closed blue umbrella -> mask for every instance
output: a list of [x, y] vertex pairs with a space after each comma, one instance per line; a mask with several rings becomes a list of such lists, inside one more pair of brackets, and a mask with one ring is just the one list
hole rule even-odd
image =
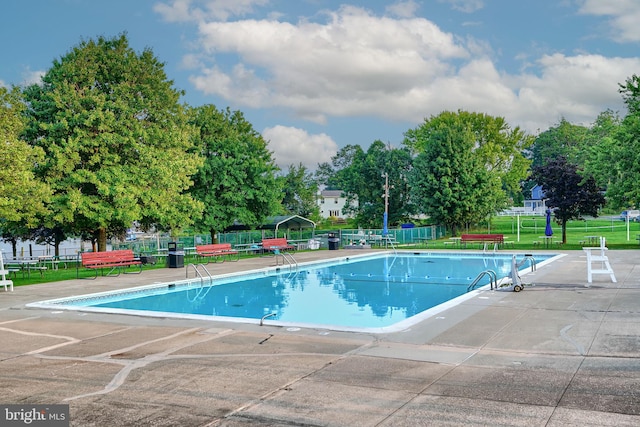
[[551, 213], [550, 209], [547, 209], [546, 212], [546, 222], [545, 235], [547, 236], [551, 236], [553, 235], [553, 231], [551, 225]]

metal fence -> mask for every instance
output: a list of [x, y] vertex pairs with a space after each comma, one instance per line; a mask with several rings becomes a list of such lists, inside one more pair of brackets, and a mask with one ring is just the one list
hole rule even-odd
[[[306, 242], [312, 239], [319, 240], [322, 248], [327, 248], [328, 233], [334, 233], [341, 239], [341, 245], [358, 244], [362, 240], [372, 240], [377, 236], [382, 236], [382, 229], [361, 229], [319, 230], [310, 229], [294, 230], [282, 230], [278, 231], [278, 237], [284, 237], [293, 242]], [[445, 236], [445, 229], [442, 225], [401, 229], [388, 229], [388, 235], [395, 243], [403, 245], [423, 243], [428, 240], [434, 240]], [[171, 239], [167, 236], [154, 236], [147, 237], [143, 236], [133, 241], [119, 242], [112, 243], [113, 249], [131, 249], [138, 254], [152, 254], [166, 250]], [[218, 243], [229, 243], [236, 247], [248, 246], [260, 244], [263, 239], [275, 237], [273, 230], [254, 230], [252, 231], [241, 231], [218, 234]], [[180, 236], [177, 240], [181, 248], [195, 248], [195, 246], [212, 243], [211, 235], [207, 234], [195, 234], [197, 235]]]

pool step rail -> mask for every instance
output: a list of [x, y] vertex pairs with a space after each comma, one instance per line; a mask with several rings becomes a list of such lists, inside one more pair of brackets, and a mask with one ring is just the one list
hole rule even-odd
[[204, 264], [188, 264], [186, 271], [186, 278], [188, 279], [190, 266], [196, 272], [196, 276], [200, 278], [200, 286], [193, 297], [190, 296], [190, 288], [187, 288], [187, 299], [191, 302], [204, 299], [209, 292], [213, 288], [210, 286], [204, 287], [205, 275], [206, 274], [209, 284], [213, 284], [213, 277], [208, 270]]
[[276, 250], [275, 249], [274, 254], [276, 258], [276, 266], [280, 265], [279, 264], [279, 260], [281, 257], [282, 261], [282, 265], [285, 266], [285, 262], [289, 265], [290, 269], [294, 269], [294, 267], [297, 272], [298, 268], [298, 264], [297, 262], [291, 253], [284, 251]]
[[192, 263], [187, 266], [186, 273], [186, 278], [189, 279], [189, 270], [191, 267], [194, 271], [196, 276], [200, 278], [201, 285], [204, 285], [205, 274], [207, 279], [211, 282], [213, 277], [204, 264], [194, 264]]
[[476, 277], [472, 283], [468, 286], [467, 291], [468, 292], [474, 289], [474, 288], [480, 281], [484, 276], [489, 276], [491, 288], [489, 289], [493, 290], [495, 285], [495, 289], [497, 289], [498, 288], [497, 277], [496, 273], [492, 270], [484, 270]]
[[536, 271], [536, 261], [532, 254], [525, 254], [523, 258], [517, 265], [518, 268], [522, 266], [528, 261], [530, 262], [531, 266], [531, 272]]

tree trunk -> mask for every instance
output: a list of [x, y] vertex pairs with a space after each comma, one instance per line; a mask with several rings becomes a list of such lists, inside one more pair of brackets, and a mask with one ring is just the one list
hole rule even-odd
[[567, 240], [566, 231], [567, 225], [567, 221], [563, 221], [561, 225], [562, 229], [562, 243], [565, 244], [566, 244]]
[[216, 230], [212, 229], [210, 229], [210, 235], [212, 243], [218, 243], [217, 239], [217, 235]]
[[98, 229], [98, 250], [99, 252], [103, 252], [107, 250], [107, 249], [106, 228], [102, 227]]

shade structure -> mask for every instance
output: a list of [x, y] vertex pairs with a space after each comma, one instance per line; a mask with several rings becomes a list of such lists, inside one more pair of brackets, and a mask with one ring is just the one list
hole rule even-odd
[[276, 216], [268, 217], [263, 224], [257, 227], [251, 227], [237, 221], [230, 227], [224, 231], [234, 231], [255, 229], [262, 230], [273, 230], [277, 235], [278, 229], [294, 229], [294, 230], [306, 228], [311, 228], [315, 229], [316, 225], [312, 220], [298, 215], [283, 216]]

